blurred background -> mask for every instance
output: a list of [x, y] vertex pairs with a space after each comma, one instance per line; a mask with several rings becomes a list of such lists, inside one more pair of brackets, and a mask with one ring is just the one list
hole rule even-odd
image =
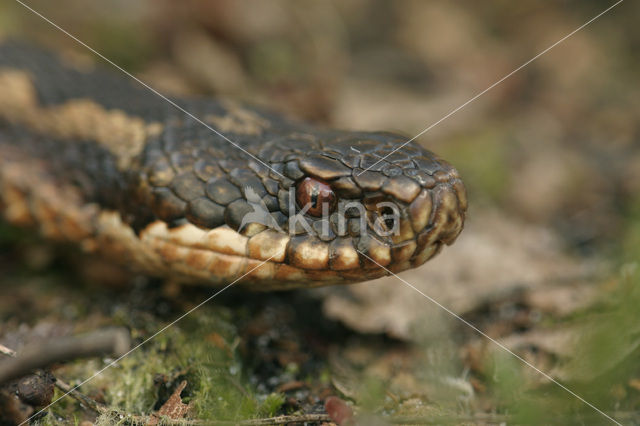
[[[468, 188], [470, 208], [467, 227], [457, 243], [424, 267], [402, 277], [555, 377], [610, 414], [636, 423], [640, 388], [637, 311], [639, 276], [636, 270], [640, 251], [640, 60], [639, 3], [627, 0], [422, 136], [419, 142], [457, 166]], [[614, 3], [600, 0], [455, 2], [407, 0], [283, 1], [232, 0], [174, 2], [167, 0], [115, 1], [109, 2], [66, 0], [58, 2], [28, 1], [30, 6], [164, 94], [217, 96], [243, 100], [321, 125], [358, 130], [390, 130], [413, 137]], [[272, 298], [270, 308], [255, 302], [275, 318], [283, 312], [300, 340], [298, 350], [318, 362], [309, 371], [292, 361], [299, 370], [286, 377], [301, 380], [300, 368], [333, 392], [376, 415], [452, 415], [482, 422], [477, 414], [516, 415], [519, 422], [538, 423], [563, 414], [592, 425], [607, 420], [487, 341], [391, 277], [374, 283], [291, 296], [318, 300], [320, 317], [332, 323], [326, 336], [336, 336], [341, 346], [336, 352], [320, 353], [309, 347], [300, 313]], [[91, 53], [19, 4], [9, 1], [0, 3], [0, 35], [26, 38], [57, 50], [76, 61], [100, 62]], [[0, 272], [15, 272], [16, 258], [38, 270], [49, 270], [57, 254], [43, 254], [41, 245], [4, 227], [0, 239]], [[237, 357], [256, 393], [292, 397], [277, 388], [288, 379], [261, 388], [251, 351]], [[4, 333], [28, 322], [33, 330], [38, 320], [18, 320], [3, 302]], [[316, 405], [324, 399], [311, 385], [304, 397]], [[547, 403], [549, 410], [533, 409]]]

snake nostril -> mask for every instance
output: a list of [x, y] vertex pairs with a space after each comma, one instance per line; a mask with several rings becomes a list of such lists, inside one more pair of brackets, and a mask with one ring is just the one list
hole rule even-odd
[[394, 228], [395, 224], [395, 220], [393, 219], [385, 219], [384, 221], [385, 225], [387, 228], [387, 230], [391, 230]]
[[388, 206], [384, 206], [380, 211], [380, 216], [383, 220], [383, 222], [387, 229], [385, 230], [389, 231], [393, 230], [395, 225], [395, 217], [394, 210]]

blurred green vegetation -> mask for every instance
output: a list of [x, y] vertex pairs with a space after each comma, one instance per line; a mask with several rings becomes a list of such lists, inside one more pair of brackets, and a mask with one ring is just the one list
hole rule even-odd
[[496, 126], [489, 126], [481, 131], [471, 134], [459, 135], [456, 140], [442, 147], [438, 153], [444, 158], [455, 158], [457, 168], [463, 176], [469, 197], [487, 205], [504, 204], [510, 177], [509, 163], [510, 147], [504, 142], [507, 137], [501, 129]]
[[[637, 319], [637, 308], [640, 303], [640, 271], [636, 262], [622, 265], [619, 275], [610, 284], [602, 300], [565, 320], [552, 324], [572, 327], [579, 338], [572, 347], [571, 358], [559, 361], [552, 372], [565, 387], [623, 424], [630, 420], [634, 422], [638, 420], [637, 408], [640, 403], [640, 363], [640, 325]], [[612, 424], [607, 418], [569, 392], [539, 375], [505, 352], [497, 351], [488, 361], [486, 380], [499, 406], [498, 411], [512, 415], [515, 423], [532, 425], [545, 424]]]

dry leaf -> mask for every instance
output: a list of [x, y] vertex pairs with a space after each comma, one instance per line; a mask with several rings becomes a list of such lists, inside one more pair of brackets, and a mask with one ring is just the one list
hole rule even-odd
[[158, 411], [150, 416], [149, 425], [157, 425], [160, 419], [160, 416], [166, 416], [175, 420], [184, 418], [188, 412], [190, 406], [182, 402], [181, 394], [187, 384], [187, 380], [183, 380], [178, 386], [174, 392]]

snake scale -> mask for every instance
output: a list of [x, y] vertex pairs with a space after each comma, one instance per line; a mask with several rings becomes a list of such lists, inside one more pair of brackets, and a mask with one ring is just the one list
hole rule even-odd
[[86, 251], [100, 253], [140, 271], [181, 281], [224, 285], [242, 277], [241, 283], [253, 290], [280, 289], [348, 283], [367, 280], [421, 265], [455, 240], [462, 229], [467, 205], [465, 189], [458, 173], [450, 164], [413, 142], [394, 152], [407, 138], [391, 133], [338, 131], [303, 124], [251, 106], [205, 98], [171, 98], [174, 102], [223, 134], [237, 147], [126, 76], [86, 63], [82, 63], [20, 41], [0, 41], [0, 211], [10, 224], [36, 227], [45, 237], [76, 243]]

